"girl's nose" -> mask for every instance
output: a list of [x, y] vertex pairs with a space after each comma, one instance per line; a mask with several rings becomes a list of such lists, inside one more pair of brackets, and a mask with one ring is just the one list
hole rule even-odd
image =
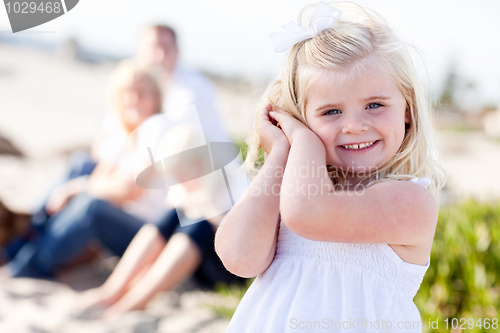
[[364, 115], [360, 114], [351, 114], [344, 117], [344, 122], [343, 126], [342, 131], [345, 134], [356, 134], [361, 133], [368, 130], [368, 125]]

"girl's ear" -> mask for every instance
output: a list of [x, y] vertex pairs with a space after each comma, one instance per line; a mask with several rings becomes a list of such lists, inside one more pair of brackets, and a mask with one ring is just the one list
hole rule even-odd
[[411, 124], [411, 115], [409, 109], [407, 108], [405, 112], [405, 138], [409, 131]]
[[409, 125], [410, 123], [411, 125], [411, 119], [410, 110], [407, 108], [405, 112], [405, 123]]

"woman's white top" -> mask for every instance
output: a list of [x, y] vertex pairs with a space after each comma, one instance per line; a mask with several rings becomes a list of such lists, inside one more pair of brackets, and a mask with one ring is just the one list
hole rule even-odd
[[[146, 149], [140, 154], [136, 151], [130, 152], [127, 145], [128, 137], [120, 125], [119, 120], [113, 115], [108, 115], [104, 122], [102, 129], [103, 137], [99, 142], [97, 146], [97, 155], [98, 161], [105, 162], [115, 166], [117, 174], [122, 174], [134, 181], [134, 171], [137, 171], [135, 165], [140, 163], [146, 166], [152, 165], [150, 161], [143, 162], [145, 154], [147, 157]], [[145, 222], [155, 222], [163, 216], [167, 210], [165, 203], [165, 199], [168, 191], [164, 189], [146, 189], [140, 196], [132, 200], [127, 200], [121, 204], [121, 209], [127, 213], [132, 215]], [[142, 138], [138, 137], [138, 141]]]
[[[227, 329], [227, 333], [332, 332], [422, 332], [423, 323], [413, 299], [419, 288], [429, 264], [424, 266], [405, 262], [398, 256], [388, 244], [369, 244], [325, 242], [308, 240], [293, 233], [280, 221], [275, 257], [268, 269], [259, 275], [251, 285], [241, 301]], [[411, 180], [426, 187], [431, 182], [426, 178], [415, 178]]]

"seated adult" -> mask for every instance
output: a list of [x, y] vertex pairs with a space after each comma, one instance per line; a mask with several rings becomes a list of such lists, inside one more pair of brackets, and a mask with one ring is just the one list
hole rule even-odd
[[[159, 219], [165, 212], [164, 197], [167, 191], [155, 190], [147, 190], [136, 185], [130, 166], [131, 155], [127, 150], [127, 141], [133, 144], [137, 139], [134, 130], [147, 119], [161, 111], [161, 91], [154, 76], [131, 61], [124, 61], [117, 66], [111, 78], [110, 91], [118, 123], [113, 123], [114, 128], [105, 130], [106, 136], [102, 138], [95, 147], [97, 163], [88, 160], [69, 172], [71, 179], [54, 189], [42, 209], [33, 215], [33, 226], [27, 240], [22, 241], [20, 249], [10, 249], [11, 260], [6, 266], [6, 272], [15, 277], [45, 277], [53, 275], [56, 269], [70, 262], [83, 248], [94, 235], [97, 229], [114, 235], [103, 240], [116, 254], [122, 254], [142, 224]], [[138, 225], [136, 230], [125, 228], [127, 224]], [[102, 214], [106, 214], [106, 222], [102, 222]]]
[[[216, 175], [208, 173], [211, 169], [211, 161], [200, 154], [188, 153], [169, 163], [164, 160], [163, 169], [166, 173], [167, 181], [174, 178], [176, 184], [167, 197], [167, 204], [176, 206], [158, 224], [149, 224], [142, 227], [134, 238], [111, 275], [101, 287], [85, 292], [76, 302], [81, 310], [80, 314], [90, 317], [102, 315], [106, 319], [113, 319], [128, 311], [143, 309], [158, 292], [171, 289], [192, 275], [202, 288], [213, 289], [219, 281], [228, 284], [243, 284], [246, 280], [227, 271], [215, 252], [214, 245], [215, 233], [230, 202], [227, 194], [226, 183]], [[170, 129], [163, 139], [169, 151], [186, 151], [203, 140], [193, 127], [185, 124]], [[164, 156], [172, 155], [164, 152]]]
[[198, 116], [207, 141], [219, 141], [230, 142], [231, 140], [222, 122], [217, 97], [217, 90], [214, 84], [203, 74], [180, 63], [179, 58], [180, 53], [177, 42], [177, 35], [172, 27], [162, 24], [148, 26], [143, 29], [140, 35], [136, 57], [137, 62], [146, 67], [151, 68], [158, 77], [163, 94], [163, 112], [183, 118], [186, 106], [195, 105], [198, 112]]

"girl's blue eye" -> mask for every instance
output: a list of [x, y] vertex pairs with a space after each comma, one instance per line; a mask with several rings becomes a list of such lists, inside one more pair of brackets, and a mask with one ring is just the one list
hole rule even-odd
[[333, 110], [329, 110], [324, 113], [326, 115], [333, 115], [341, 113], [339, 112], [341, 111], [335, 109]]
[[375, 109], [384, 105], [380, 104], [381, 103], [372, 103], [368, 105], [368, 108], [371, 109]]

